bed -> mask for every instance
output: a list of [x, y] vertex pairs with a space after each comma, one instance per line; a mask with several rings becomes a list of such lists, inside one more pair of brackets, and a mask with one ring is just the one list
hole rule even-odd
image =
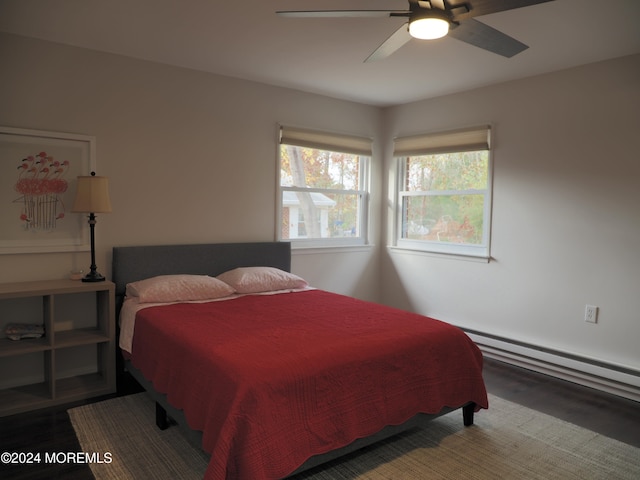
[[[460, 408], [464, 425], [472, 425], [474, 412], [489, 406], [482, 376], [482, 354], [469, 338], [457, 328], [437, 320], [313, 288], [294, 275], [286, 276], [291, 266], [290, 244], [283, 242], [114, 247], [112, 270], [117, 306], [126, 325], [119, 325], [124, 366], [156, 401], [156, 424], [166, 429], [170, 418], [180, 425], [197, 444], [212, 456], [204, 478], [214, 480], [237, 478], [272, 479], [291, 476], [416, 426], [422, 426], [432, 419]], [[232, 292], [218, 292], [215, 299], [191, 298], [186, 302], [173, 298], [143, 297], [142, 288], [155, 280], [188, 276], [209, 282], [222, 273], [272, 272], [295, 283], [271, 283], [266, 291], [255, 292], [227, 276]]]

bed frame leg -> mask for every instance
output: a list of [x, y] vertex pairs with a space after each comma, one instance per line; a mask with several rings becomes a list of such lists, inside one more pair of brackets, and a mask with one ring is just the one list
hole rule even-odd
[[463, 413], [463, 420], [464, 426], [469, 426], [473, 425], [474, 421], [474, 419], [475, 403], [471, 402], [471, 403], [467, 404], [462, 407]]
[[165, 409], [156, 401], [156, 423], [157, 427], [161, 430], [166, 430], [169, 426], [169, 420]]

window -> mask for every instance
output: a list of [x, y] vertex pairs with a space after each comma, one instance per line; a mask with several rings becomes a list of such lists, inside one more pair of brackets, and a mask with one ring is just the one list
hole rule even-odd
[[286, 127], [280, 127], [279, 167], [279, 239], [291, 241], [293, 247], [305, 247], [352, 245], [361, 245], [367, 243], [368, 181], [368, 171], [371, 153], [371, 141], [367, 139], [317, 132]]
[[396, 139], [394, 153], [399, 169], [397, 246], [434, 252], [474, 256], [489, 258], [491, 188], [491, 168], [489, 144], [490, 130], [488, 126], [472, 129]]

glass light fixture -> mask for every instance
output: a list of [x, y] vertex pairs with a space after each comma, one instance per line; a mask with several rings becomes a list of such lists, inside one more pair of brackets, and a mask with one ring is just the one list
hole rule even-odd
[[443, 37], [448, 33], [449, 27], [449, 23], [445, 17], [435, 10], [423, 16], [410, 21], [409, 26], [409, 32], [412, 37], [419, 39], [435, 39]]

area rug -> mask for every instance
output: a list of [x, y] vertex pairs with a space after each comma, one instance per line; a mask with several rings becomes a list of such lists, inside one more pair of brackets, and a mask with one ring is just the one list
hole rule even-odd
[[[463, 427], [461, 412], [454, 412], [430, 422], [426, 428], [415, 429], [293, 477], [297, 480], [413, 480], [438, 479], [493, 480], [497, 479], [584, 480], [640, 479], [640, 449], [494, 396], [490, 395], [490, 408], [476, 413], [474, 426]], [[103, 461], [91, 463], [91, 469], [97, 480], [128, 479], [201, 479], [208, 463], [208, 456], [187, 442], [176, 425], [162, 432], [156, 428], [154, 403], [144, 392], [75, 408], [68, 411], [83, 452]]]

